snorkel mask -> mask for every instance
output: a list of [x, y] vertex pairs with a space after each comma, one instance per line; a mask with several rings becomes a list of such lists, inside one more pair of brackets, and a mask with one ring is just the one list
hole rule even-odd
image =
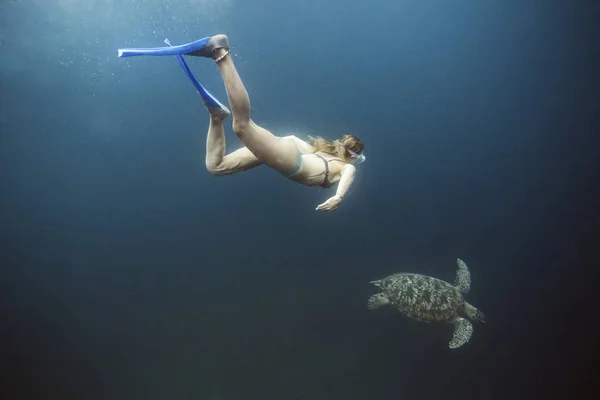
[[366, 159], [366, 157], [363, 153], [359, 154], [349, 149], [347, 149], [347, 150], [356, 161], [357, 164], [363, 163]]

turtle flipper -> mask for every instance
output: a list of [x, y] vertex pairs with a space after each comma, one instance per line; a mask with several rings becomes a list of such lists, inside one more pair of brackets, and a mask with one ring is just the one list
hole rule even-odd
[[455, 323], [455, 327], [452, 340], [449, 343], [449, 348], [454, 349], [460, 347], [469, 341], [473, 331], [473, 327], [470, 321], [464, 318], [458, 318]]
[[383, 306], [389, 304], [390, 302], [386, 295], [383, 293], [379, 293], [370, 297], [368, 301], [367, 307], [369, 310], [373, 310]]
[[469, 270], [467, 266], [461, 259], [457, 259], [458, 269], [455, 284], [461, 293], [465, 294], [469, 292], [471, 283], [471, 279]]

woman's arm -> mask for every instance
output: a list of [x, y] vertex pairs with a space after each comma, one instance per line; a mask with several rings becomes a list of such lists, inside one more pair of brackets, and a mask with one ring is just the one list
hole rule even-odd
[[355, 176], [356, 169], [352, 164], [347, 164], [342, 171], [342, 174], [335, 195], [330, 198], [325, 202], [316, 207], [316, 211], [334, 211], [339, 205], [352, 184]]
[[355, 175], [356, 169], [353, 164], [348, 164], [343, 168], [342, 173], [336, 192], [336, 196], [343, 198], [349, 189], [353, 182]]

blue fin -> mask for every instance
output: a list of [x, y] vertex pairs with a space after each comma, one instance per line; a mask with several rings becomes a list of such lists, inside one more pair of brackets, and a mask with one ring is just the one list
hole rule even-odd
[[186, 54], [193, 55], [196, 53], [201, 52], [212, 37], [206, 37], [196, 41], [182, 45], [174, 46], [151, 48], [126, 48], [118, 49], [118, 57], [148, 56], [184, 55]]
[[[190, 80], [197, 90], [206, 105], [214, 107], [220, 108], [227, 113], [229, 113], [229, 109], [216, 99], [195, 77], [191, 71], [189, 67], [183, 58], [183, 56], [177, 53], [176, 55], [177, 60], [184, 71]], [[170, 40], [166, 39], [163, 41], [170, 46], [171, 46]]]

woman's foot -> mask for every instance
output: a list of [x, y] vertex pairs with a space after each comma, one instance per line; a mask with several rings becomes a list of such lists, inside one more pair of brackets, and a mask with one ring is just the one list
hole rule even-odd
[[229, 51], [229, 44], [227, 36], [224, 34], [220, 34], [211, 37], [201, 49], [188, 53], [186, 55], [198, 56], [202, 57], [211, 58], [218, 62], [220, 61], [219, 56], [215, 54], [221, 50], [225, 52], [226, 55]]
[[224, 120], [230, 116], [230, 112], [227, 108], [223, 107], [217, 107], [209, 105], [206, 105], [209, 114], [212, 121], [218, 122], [222, 123]]
[[229, 55], [229, 49], [223, 48], [218, 48], [214, 50], [213, 55], [213, 59], [214, 59], [216, 63], [218, 63], [224, 59]]

